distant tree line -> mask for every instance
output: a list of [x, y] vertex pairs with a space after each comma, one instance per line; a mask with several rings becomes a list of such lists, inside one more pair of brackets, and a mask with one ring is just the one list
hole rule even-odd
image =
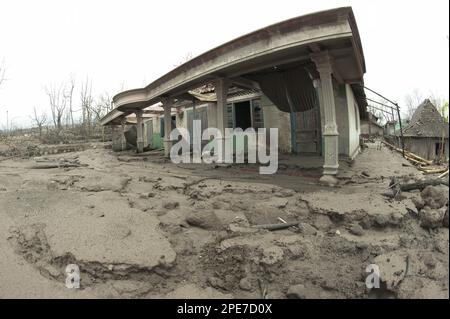
[[[92, 90], [92, 82], [89, 78], [80, 82], [78, 90], [75, 90], [77, 85], [75, 79], [72, 75], [68, 81], [57, 84], [53, 84], [45, 86], [45, 93], [48, 98], [48, 108], [40, 111], [34, 106], [33, 113], [30, 117], [34, 127], [38, 129], [40, 138], [43, 139], [43, 128], [51, 128], [53, 137], [57, 140], [64, 132], [71, 131], [84, 138], [89, 138], [99, 133], [100, 125], [100, 119], [110, 111], [113, 107], [111, 97], [107, 91], [94, 97]], [[73, 96], [76, 91], [80, 92], [78, 96]]]
[[431, 102], [438, 110], [447, 122], [449, 121], [449, 102], [442, 97], [437, 95], [433, 93], [425, 94], [420, 90], [416, 88], [410, 93], [405, 96], [405, 102], [406, 110], [404, 116], [406, 120], [410, 120], [418, 106], [426, 99], [429, 99]]

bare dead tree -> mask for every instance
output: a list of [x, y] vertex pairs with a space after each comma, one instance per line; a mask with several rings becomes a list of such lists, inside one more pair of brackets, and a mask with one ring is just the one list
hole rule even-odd
[[75, 79], [73, 75], [71, 75], [68, 85], [67, 89], [64, 93], [65, 98], [68, 100], [68, 108], [69, 106], [68, 113], [68, 120], [69, 120], [72, 127], [74, 126], [73, 109], [73, 94], [75, 86]]
[[105, 92], [99, 96], [97, 100], [96, 107], [94, 111], [94, 112], [96, 116], [96, 121], [98, 121], [106, 114], [110, 111], [112, 110], [112, 101], [109, 94]]
[[35, 125], [38, 127], [39, 133], [39, 138], [42, 138], [42, 130], [43, 126], [47, 123], [47, 115], [46, 113], [42, 113], [38, 114], [38, 113], [35, 106], [33, 116], [30, 117]]
[[4, 60], [2, 60], [2, 62], [0, 64], [0, 88], [5, 81], [6, 81], [5, 74], [6, 70]]
[[94, 102], [90, 107], [90, 111], [93, 116], [92, 121], [93, 119], [93, 124], [94, 124], [98, 123], [101, 118], [102, 117], [104, 112], [102, 111], [104, 110], [102, 105], [98, 100], [95, 104]]
[[434, 92], [430, 91], [429, 97], [428, 98], [433, 105], [441, 112], [442, 108], [445, 104], [446, 103], [446, 99], [442, 96], [437, 94]]
[[51, 113], [53, 122], [58, 134], [62, 128], [62, 119], [66, 108], [67, 100], [63, 94], [64, 90], [64, 85], [59, 85], [57, 88], [54, 84], [50, 88], [46, 87], [46, 92], [49, 98], [50, 107], [51, 109]]
[[414, 113], [417, 108], [422, 102], [423, 100], [423, 96], [419, 89], [416, 88], [410, 93], [405, 96], [405, 105], [407, 106], [406, 115], [407, 119], [411, 119]]
[[92, 106], [94, 101], [92, 95], [92, 84], [89, 80], [88, 77], [85, 82], [82, 83], [81, 87], [80, 98], [82, 114], [82, 119], [83, 133], [87, 135], [91, 134], [90, 133], [90, 129], [92, 118]]

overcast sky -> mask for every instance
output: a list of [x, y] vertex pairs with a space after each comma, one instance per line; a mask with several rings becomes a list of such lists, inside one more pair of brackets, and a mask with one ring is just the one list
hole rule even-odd
[[[144, 86], [169, 71], [189, 53], [196, 55], [241, 35], [280, 21], [313, 12], [343, 6], [352, 6], [361, 36], [367, 67], [365, 78], [366, 85], [403, 104], [406, 95], [417, 88], [425, 94], [433, 93], [448, 100], [449, 92], [449, 0], [412, 1], [408, 0], [369, 1], [333, 0], [271, 0], [181, 1], [167, 0], [159, 1], [41, 0], [37, 1], [11, 0], [0, 0], [0, 61], [4, 59], [8, 81], [0, 88], [0, 128], [6, 127], [6, 110], [13, 125], [28, 125], [34, 105], [40, 110], [49, 110], [48, 98], [45, 93], [45, 86], [67, 81], [71, 75], [75, 76], [78, 85], [88, 77], [92, 80], [94, 95], [107, 91], [112, 96], [124, 89], [130, 89]], [[78, 90], [75, 94], [75, 105], [79, 104]]]

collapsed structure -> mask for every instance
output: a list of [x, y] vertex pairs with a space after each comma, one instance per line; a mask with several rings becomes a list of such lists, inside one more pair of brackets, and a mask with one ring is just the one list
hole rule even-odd
[[337, 174], [339, 156], [354, 158], [359, 151], [360, 119], [365, 117], [367, 104], [363, 88], [363, 78], [366, 71], [362, 47], [352, 7], [344, 7], [298, 17], [272, 25], [240, 37], [211, 50], [181, 65], [143, 88], [121, 92], [112, 98], [115, 108], [100, 120], [102, 125], [116, 125], [119, 129], [117, 149], [126, 148], [125, 125], [136, 124], [136, 145], [139, 153], [146, 148], [164, 148], [165, 155], [169, 156], [172, 143], [168, 137], [174, 127], [183, 127], [192, 132], [193, 119], [200, 119], [202, 128], [215, 127], [223, 132], [225, 128], [279, 128], [278, 143], [280, 152], [314, 155], [323, 162], [323, 175], [329, 177]]

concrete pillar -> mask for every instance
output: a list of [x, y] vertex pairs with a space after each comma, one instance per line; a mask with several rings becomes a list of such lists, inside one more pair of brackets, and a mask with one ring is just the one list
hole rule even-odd
[[217, 97], [216, 112], [216, 117], [217, 119], [216, 124], [222, 135], [222, 139], [217, 139], [217, 142], [222, 145], [222, 157], [218, 158], [218, 162], [224, 162], [225, 148], [225, 144], [226, 142], [224, 137], [225, 135], [225, 128], [227, 128], [228, 119], [227, 116], [227, 95], [230, 83], [227, 79], [222, 78], [215, 81], [215, 92]]
[[332, 62], [329, 53], [325, 51], [311, 55], [311, 57], [316, 66], [320, 76], [320, 83], [321, 101], [322, 105], [321, 110], [324, 114], [324, 127], [323, 131], [324, 143], [324, 151], [323, 149], [324, 159], [323, 174], [321, 181], [331, 184], [335, 184], [337, 182], [333, 175], [337, 174], [339, 165], [338, 162], [338, 130], [336, 122], [336, 118], [334, 94], [332, 78]]
[[138, 153], [142, 153], [144, 149], [144, 145], [143, 126], [143, 117], [142, 119], [143, 111], [141, 110], [136, 110], [135, 113], [137, 121], [137, 127], [136, 125], [137, 135], [137, 151]]
[[125, 128], [126, 118], [123, 118], [121, 121], [121, 140], [120, 138], [121, 144], [121, 149], [122, 151], [126, 150], [127, 146], [127, 144], [125, 136]]
[[170, 156], [170, 150], [172, 146], [172, 141], [170, 141], [170, 132], [172, 131], [171, 110], [173, 103], [173, 99], [167, 98], [166, 98], [162, 100], [164, 111], [164, 151], [165, 157], [169, 158]]
[[207, 105], [207, 111], [208, 123], [208, 127], [217, 127], [217, 103], [215, 102], [209, 102]]

